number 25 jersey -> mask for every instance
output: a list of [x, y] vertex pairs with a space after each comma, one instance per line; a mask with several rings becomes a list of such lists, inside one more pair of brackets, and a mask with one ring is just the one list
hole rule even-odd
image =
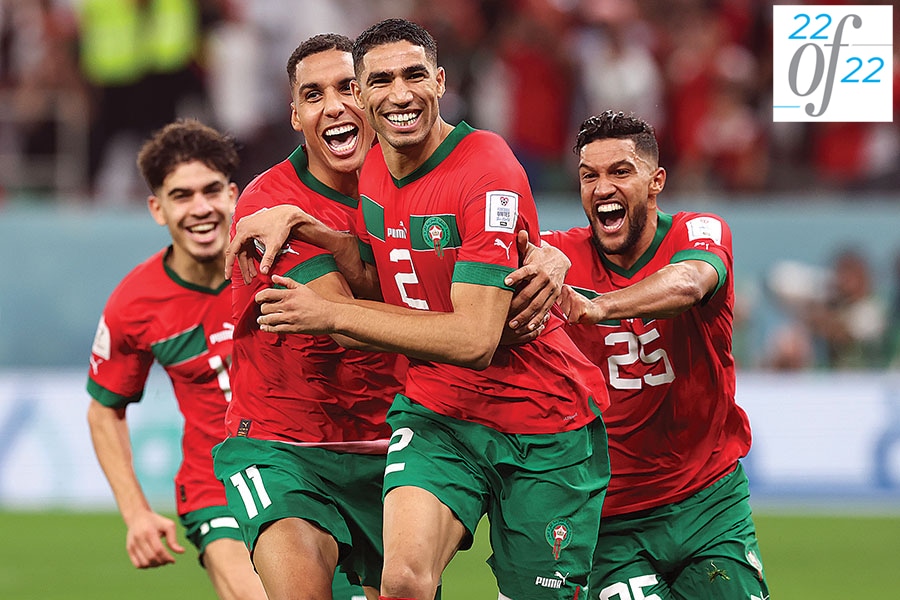
[[599, 254], [591, 241], [590, 227], [581, 227], [562, 232], [542, 232], [542, 239], [563, 251], [573, 263], [565, 282], [588, 298], [622, 288], [642, 280], [668, 264], [688, 260], [701, 260], [713, 266], [719, 274], [719, 286], [710, 296], [677, 317], [664, 319], [631, 319], [604, 322], [594, 325], [567, 325], [571, 338], [607, 376], [611, 405], [603, 414], [608, 432], [612, 476], [604, 507], [604, 516], [634, 512], [679, 501], [698, 492], [731, 471], [749, 449], [751, 438], [748, 417], [735, 402], [735, 371], [731, 348], [734, 297], [732, 269], [733, 263], [731, 233], [726, 223], [715, 215], [683, 212], [672, 215], [659, 212], [657, 233], [652, 245], [630, 270], [623, 270]]

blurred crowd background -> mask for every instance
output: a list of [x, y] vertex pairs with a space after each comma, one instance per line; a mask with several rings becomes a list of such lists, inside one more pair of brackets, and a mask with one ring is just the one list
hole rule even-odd
[[[441, 103], [444, 117], [502, 133], [525, 166], [538, 199], [578, 197], [572, 149], [576, 127], [586, 116], [610, 108], [636, 113], [655, 125], [661, 142], [661, 162], [669, 172], [665, 195], [680, 198], [709, 197], [743, 206], [763, 198], [789, 197], [814, 209], [819, 198], [851, 203], [872, 197], [895, 205], [900, 198], [900, 121], [896, 118], [900, 75], [900, 11], [894, 9], [894, 123], [772, 123], [772, 1], [751, 0], [0, 0], [0, 220], [3, 204], [54, 204], [117, 208], [143, 206], [147, 194], [134, 165], [135, 151], [149, 133], [177, 116], [192, 116], [234, 134], [243, 146], [239, 185], [286, 156], [300, 140], [289, 124], [289, 92], [285, 63], [298, 43], [313, 34], [334, 31], [354, 37], [368, 25], [386, 16], [404, 16], [425, 25], [436, 37], [449, 88]], [[764, 340], [765, 349], [737, 356], [747, 367], [786, 370], [900, 367], [900, 252], [893, 267], [874, 272], [864, 248], [829, 248], [834, 263], [814, 265], [787, 260], [774, 264], [763, 285], [784, 317]], [[754, 298], [739, 296], [736, 324], [738, 342]], [[892, 4], [889, 0], [867, 0], [864, 4]]]

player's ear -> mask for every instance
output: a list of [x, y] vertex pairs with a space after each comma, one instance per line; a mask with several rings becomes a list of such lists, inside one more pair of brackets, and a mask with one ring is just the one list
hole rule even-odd
[[356, 105], [359, 109], [364, 110], [364, 105], [361, 99], [361, 90], [357, 80], [353, 79], [350, 83], [350, 88]]
[[436, 75], [436, 79], [438, 86], [437, 97], [440, 98], [444, 95], [446, 89], [445, 76], [445, 71], [443, 67], [438, 67]]
[[290, 105], [291, 109], [291, 115], [290, 119], [291, 125], [294, 130], [298, 132], [302, 132], [302, 126], [297, 112], [295, 103], [291, 101]]
[[233, 214], [236, 207], [236, 203], [239, 195], [239, 190], [237, 184], [233, 182], [229, 182], [228, 188], [229, 200], [229, 210], [230, 214]]
[[666, 179], [666, 172], [664, 168], [658, 167], [652, 176], [649, 186], [649, 190], [650, 194], [655, 195], [659, 194], [663, 190]]
[[148, 210], [155, 221], [162, 226], [167, 224], [159, 198], [155, 195], [150, 195], [147, 200]]

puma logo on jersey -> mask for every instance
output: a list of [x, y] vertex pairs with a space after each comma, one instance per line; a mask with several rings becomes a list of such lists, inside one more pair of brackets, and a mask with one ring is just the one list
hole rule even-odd
[[211, 345], [225, 341], [229, 341], [233, 339], [234, 325], [228, 322], [223, 322], [223, 330], [214, 333], [209, 336], [209, 343]]
[[507, 259], [508, 261], [510, 258], [510, 253], [511, 247], [513, 243], [512, 241], [508, 244], [504, 244], [499, 238], [495, 238], [494, 245], [503, 248], [505, 251]]
[[407, 239], [407, 231], [402, 221], [400, 221], [398, 228], [388, 227], [386, 229], [387, 233], [387, 237], [391, 238], [400, 239]]
[[559, 589], [566, 584], [568, 573], [564, 575], [557, 571], [555, 571], [554, 576], [555, 578], [536, 576], [535, 585], [546, 588]]
[[92, 354], [89, 360], [92, 372], [96, 375], [98, 373], [100, 364], [105, 361], [101, 358], [96, 358]]
[[[288, 241], [283, 246], [278, 253], [278, 255], [288, 254], [288, 253], [292, 254], [299, 255], [299, 253], [291, 248]], [[253, 242], [256, 249], [260, 255], [264, 255], [266, 250], [266, 246], [259, 240], [254, 238]]]

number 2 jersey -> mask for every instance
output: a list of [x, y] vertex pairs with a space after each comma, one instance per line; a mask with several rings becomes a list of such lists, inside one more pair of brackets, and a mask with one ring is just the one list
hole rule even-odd
[[604, 516], [624, 514], [677, 502], [700, 491], [733, 470], [750, 448], [751, 436], [748, 417], [735, 402], [735, 371], [731, 348], [734, 297], [732, 269], [733, 263], [731, 233], [726, 223], [715, 215], [683, 212], [672, 215], [658, 212], [658, 230], [652, 245], [630, 270], [624, 270], [600, 256], [592, 242], [590, 227], [575, 228], [562, 232], [542, 232], [542, 239], [563, 251], [573, 263], [565, 282], [588, 298], [632, 285], [671, 263], [698, 259], [716, 267], [720, 284], [710, 296], [677, 317], [665, 319], [631, 319], [603, 322], [596, 325], [566, 325], [570, 335], [590, 359], [603, 370], [609, 384], [611, 406], [603, 413], [608, 433], [612, 475], [604, 506]]
[[226, 504], [224, 488], [214, 476], [211, 449], [225, 438], [224, 418], [231, 391], [227, 372], [232, 348], [231, 297], [227, 281], [217, 289], [204, 288], [181, 280], [164, 262], [171, 249], [160, 251], [130, 272], [113, 291], [103, 311], [92, 347], [87, 389], [92, 397], [105, 406], [119, 408], [141, 400], [148, 375], [154, 360], [163, 367], [170, 379], [184, 422], [182, 441], [182, 462], [175, 477], [177, 513], [181, 515], [198, 509]]
[[[360, 233], [363, 259], [376, 264], [385, 303], [428, 311], [451, 312], [450, 287], [453, 282], [505, 287], [504, 278], [518, 266], [516, 232], [526, 228], [533, 243], [539, 243], [537, 214], [525, 172], [501, 137], [460, 123], [420, 168], [401, 180], [393, 179], [377, 146], [368, 154], [360, 176], [362, 226]], [[498, 347], [488, 368], [480, 371], [439, 362], [410, 359], [405, 395], [431, 410], [452, 418], [479, 423], [505, 433], [540, 434], [574, 430], [595, 419], [609, 402], [603, 377], [564, 333], [561, 320], [554, 317], [542, 335], [528, 344]]]
[[[226, 419], [228, 435], [327, 447], [354, 452], [386, 452], [390, 431], [385, 421], [387, 411], [400, 386], [407, 360], [401, 355], [345, 349], [326, 335], [280, 334], [260, 331], [257, 321], [260, 312], [255, 297], [258, 292], [273, 285], [269, 276], [260, 274], [245, 286], [236, 262], [232, 282], [235, 330], [232, 372], [233, 396]], [[262, 209], [288, 203], [299, 207], [336, 231], [354, 231], [358, 201], [329, 188], [309, 173], [306, 153], [300, 146], [290, 156], [253, 180], [238, 199], [231, 232], [241, 219]], [[305, 284], [338, 269], [332, 255], [319, 247], [291, 238], [278, 254], [271, 271]]]

